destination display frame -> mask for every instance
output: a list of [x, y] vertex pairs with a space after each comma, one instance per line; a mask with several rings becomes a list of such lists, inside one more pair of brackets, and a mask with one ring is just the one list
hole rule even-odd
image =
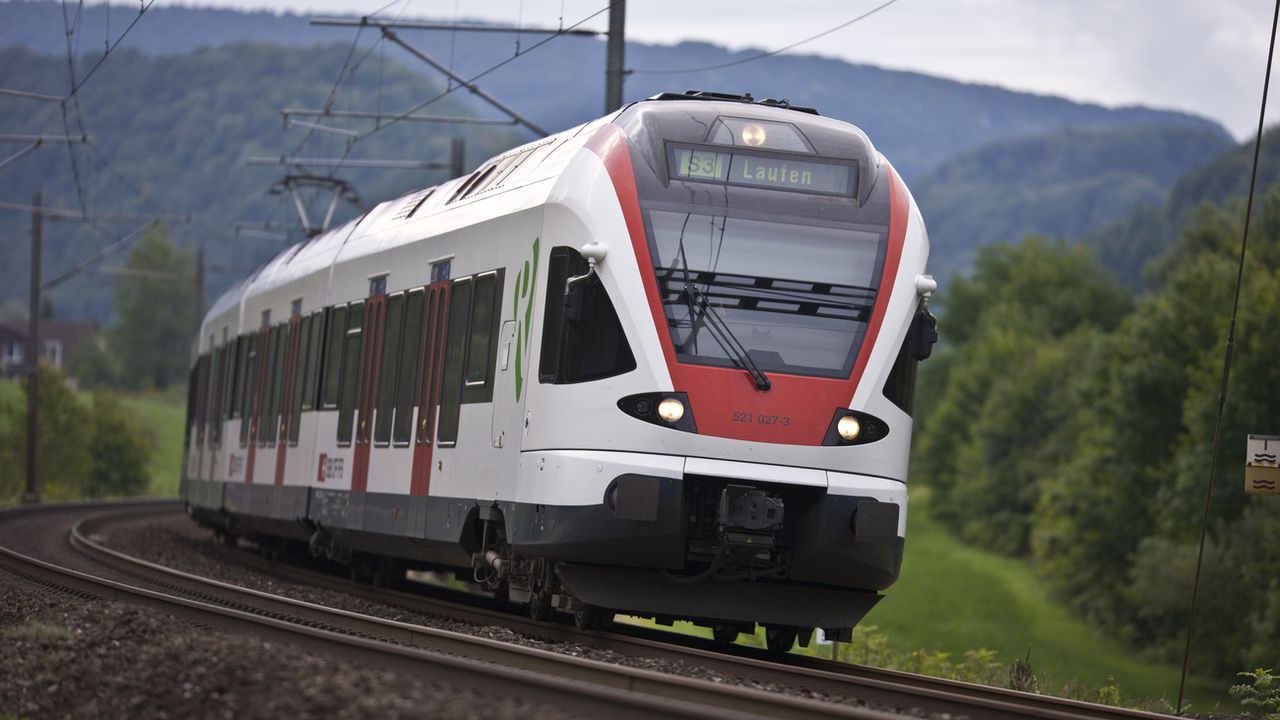
[[858, 182], [858, 161], [821, 157], [799, 153], [753, 151], [731, 146], [666, 143], [668, 179], [673, 180], [842, 197], [856, 197]]

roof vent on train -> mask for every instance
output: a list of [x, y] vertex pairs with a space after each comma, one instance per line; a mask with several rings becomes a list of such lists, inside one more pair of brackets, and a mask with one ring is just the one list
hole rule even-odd
[[412, 218], [420, 208], [433, 194], [436, 188], [433, 186], [412, 195], [408, 198], [392, 219], [397, 220]]
[[683, 93], [664, 92], [651, 96], [646, 100], [654, 101], [677, 100], [700, 100], [730, 102], [736, 102], [791, 110], [808, 114], [817, 115], [821, 114], [813, 107], [796, 106], [791, 104], [788, 99], [784, 98], [780, 100], [768, 98], [756, 101], [750, 93], [739, 94], [721, 93], [697, 90], [689, 90]]

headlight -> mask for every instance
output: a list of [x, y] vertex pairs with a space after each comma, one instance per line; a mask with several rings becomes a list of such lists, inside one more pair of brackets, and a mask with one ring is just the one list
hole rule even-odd
[[669, 423], [673, 423], [678, 422], [684, 415], [685, 411], [684, 404], [678, 399], [669, 397], [664, 399], [659, 403], [657, 411], [660, 418]]
[[838, 420], [837, 425], [837, 431], [844, 441], [854, 441], [860, 434], [862, 429], [859, 421], [853, 415], [845, 415]]

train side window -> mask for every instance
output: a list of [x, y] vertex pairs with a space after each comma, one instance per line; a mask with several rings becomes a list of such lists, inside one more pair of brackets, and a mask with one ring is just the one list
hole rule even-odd
[[466, 346], [469, 335], [468, 323], [470, 316], [475, 283], [472, 278], [464, 278], [455, 281], [452, 287], [446, 330], [444, 359], [441, 380], [440, 405], [437, 438], [439, 445], [450, 446], [456, 444], [463, 387], [463, 372], [466, 359]]
[[195, 421], [195, 402], [197, 390], [198, 368], [198, 363], [192, 365], [188, 374], [188, 390], [185, 421], [184, 428], [184, 451], [190, 447], [191, 432]]
[[305, 411], [315, 409], [318, 401], [318, 390], [317, 381], [320, 376], [325, 326], [325, 321], [328, 315], [328, 309], [313, 312], [310, 317], [311, 323], [307, 348], [307, 358], [303, 373], [301, 397], [301, 410]]
[[566, 384], [598, 380], [628, 372], [636, 368], [635, 359], [608, 294], [596, 275], [574, 283], [573, 290], [566, 294], [566, 280], [586, 273], [588, 265], [575, 248], [562, 246], [551, 248], [541, 354], [539, 365], [539, 378], [542, 383]]
[[203, 448], [205, 433], [205, 419], [207, 395], [207, 389], [209, 356], [205, 354], [199, 356], [197, 360], [195, 411], [196, 444]]
[[230, 419], [240, 419], [243, 415], [243, 397], [247, 374], [248, 337], [239, 335], [236, 340], [236, 362], [235, 375], [232, 389], [230, 415]]
[[413, 423], [413, 407], [414, 399], [417, 395], [418, 371], [420, 365], [422, 328], [423, 324], [425, 291], [419, 289], [408, 293], [405, 304], [404, 332], [402, 336], [396, 374], [392, 442], [396, 445], [407, 445], [412, 437]]
[[466, 356], [464, 402], [490, 402], [492, 398], [492, 380], [496, 356], [493, 350], [493, 341], [498, 331], [496, 320], [496, 305], [501, 275], [497, 272], [480, 275], [475, 279]]
[[256, 388], [258, 380], [258, 358], [260, 333], [251, 333], [248, 337], [246, 357], [246, 375], [241, 399], [242, 415], [242, 421], [240, 429], [240, 447], [245, 447], [248, 441], [249, 431], [255, 412], [254, 400], [256, 395]]
[[260, 446], [274, 446], [276, 438], [278, 423], [277, 409], [281, 380], [280, 373], [284, 343], [282, 337], [284, 326], [277, 326], [268, 332], [268, 350], [264, 372], [262, 397], [259, 403], [260, 415], [258, 438]]
[[226, 347], [224, 346], [214, 351], [212, 357], [208, 407], [206, 422], [207, 428], [207, 446], [211, 447], [217, 447], [218, 433], [221, 423], [222, 382], [224, 374]]
[[323, 385], [320, 403], [321, 410], [336, 408], [338, 405], [341, 375], [342, 341], [346, 328], [347, 306], [341, 306], [331, 309], [324, 347], [324, 356]]
[[347, 326], [343, 336], [341, 356], [340, 389], [338, 400], [338, 410], [337, 441], [339, 445], [349, 445], [352, 441], [354, 413], [362, 351], [362, 343], [363, 301], [350, 303], [347, 309]]
[[397, 293], [388, 298], [386, 306], [385, 325], [382, 338], [382, 350], [379, 358], [378, 385], [374, 409], [375, 423], [373, 440], [375, 444], [384, 446], [390, 443], [395, 397], [397, 368], [400, 355], [400, 346], [403, 336], [404, 307], [405, 297], [404, 293]]
[[305, 402], [309, 408], [311, 403], [307, 402], [306, 381], [311, 370], [312, 356], [310, 349], [313, 341], [311, 330], [316, 314], [305, 316], [299, 325], [299, 337], [297, 353], [289, 396], [291, 401], [288, 440], [291, 446], [297, 444], [299, 440], [301, 414]]
[[217, 447], [222, 447], [223, 424], [229, 419], [233, 412], [234, 388], [239, 350], [239, 337], [233, 339], [224, 347], [224, 376], [221, 391], [218, 422], [216, 428], [216, 437]]

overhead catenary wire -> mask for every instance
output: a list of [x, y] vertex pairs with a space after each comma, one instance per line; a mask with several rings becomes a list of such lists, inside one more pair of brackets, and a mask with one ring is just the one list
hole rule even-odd
[[1275, 0], [1272, 25], [1257, 128], [1255, 135], [1250, 183], [1247, 197], [1231, 312], [1229, 321], [1218, 396], [1208, 476], [1205, 487], [1204, 505], [1200, 530], [1198, 552], [1193, 583], [1183, 660], [1181, 670], [1176, 712], [1181, 715], [1191, 646], [1194, 630], [1201, 570], [1203, 563], [1213, 486], [1216, 479], [1217, 469], [1235, 338], [1235, 332], [1243, 281], [1251, 217], [1256, 187], [1260, 155], [1276, 41], [1277, 27], [1280, 22], [1280, 0]]
[[865, 19], [898, 2], [898, 0], [888, 0], [874, 8], [851, 19], [809, 37], [774, 50], [759, 53], [755, 55], [726, 62], [707, 66], [675, 69], [635, 69], [626, 71], [632, 74], [682, 74], [703, 72], [731, 67], [774, 56], [788, 51], [836, 32]]

